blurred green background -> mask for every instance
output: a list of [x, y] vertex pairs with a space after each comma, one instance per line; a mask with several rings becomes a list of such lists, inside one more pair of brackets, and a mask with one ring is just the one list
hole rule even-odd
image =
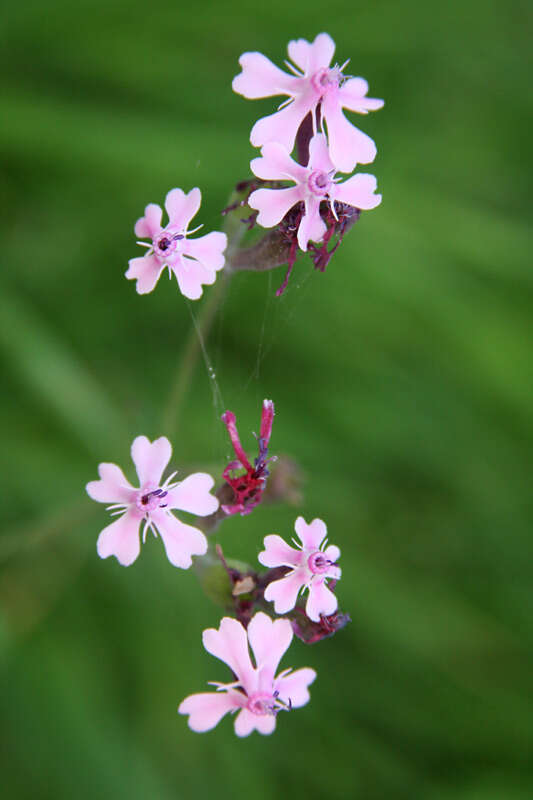
[[[528, 2], [317, 2], [139, 2], [9, 0], [2, 11], [2, 279], [0, 319], [2, 453], [0, 559], [0, 762], [3, 798], [190, 798], [354, 797], [358, 800], [521, 800], [532, 796], [531, 467], [533, 417], [530, 315], [533, 283], [528, 226], [531, 91], [526, 69], [532, 28]], [[296, 514], [322, 517], [343, 554], [339, 599], [354, 621], [335, 638], [309, 647], [295, 641], [283, 665], [315, 667], [318, 672], [309, 706], [280, 718], [276, 735], [237, 740], [228, 719], [205, 736], [191, 733], [175, 708], [184, 696], [226, 676], [225, 668], [201, 648], [201, 629], [218, 624], [220, 611], [200, 593], [194, 573], [174, 570], [153, 538], [130, 569], [96, 557], [95, 542], [108, 514], [83, 493], [101, 461], [116, 461], [133, 477], [127, 451], [135, 434], [164, 435], [163, 418], [192, 319], [175, 283], [162, 278], [154, 293], [140, 298], [123, 276], [129, 258], [140, 254], [131, 228], [147, 202], [161, 202], [168, 188], [201, 186], [204, 200], [197, 222], [217, 230], [231, 186], [248, 175], [250, 126], [274, 107], [271, 100], [248, 102], [230, 91], [240, 53], [259, 49], [281, 65], [289, 38], [311, 38], [324, 29], [337, 41], [337, 57], [370, 81], [370, 95], [386, 99], [384, 111], [353, 120], [376, 139], [379, 155], [372, 168], [384, 197], [381, 208], [363, 215], [324, 274], [314, 273], [309, 259], [299, 261], [284, 297], [273, 297], [284, 272], [236, 275], [206, 343], [223, 401], [216, 400], [203, 361], [199, 361], [173, 436], [175, 469], [221, 471], [229, 454], [219, 410], [234, 409], [244, 441], [251, 448], [263, 397], [273, 397], [277, 409], [272, 450], [296, 458], [306, 476], [301, 506], [264, 507], [219, 529], [225, 553], [254, 562], [264, 534], [290, 535]]]

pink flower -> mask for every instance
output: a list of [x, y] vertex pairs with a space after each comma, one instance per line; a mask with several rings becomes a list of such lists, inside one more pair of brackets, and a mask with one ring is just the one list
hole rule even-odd
[[298, 226], [298, 243], [301, 250], [306, 251], [309, 240], [320, 241], [326, 231], [326, 226], [320, 215], [320, 204], [324, 201], [329, 203], [335, 216], [334, 202], [344, 203], [359, 209], [372, 209], [381, 203], [381, 195], [374, 194], [377, 185], [376, 178], [369, 174], [357, 174], [340, 184], [335, 178], [335, 168], [330, 157], [325, 134], [315, 134], [309, 143], [309, 163], [304, 167], [293, 160], [284, 146], [276, 142], [265, 144], [261, 151], [262, 157], [251, 160], [251, 168], [256, 176], [265, 180], [291, 180], [296, 184], [290, 188], [274, 189], [262, 188], [252, 192], [248, 200], [250, 207], [259, 211], [257, 222], [264, 227], [272, 227], [280, 222], [290, 209], [300, 201], [305, 207]]
[[276, 613], [283, 614], [294, 609], [299, 591], [309, 589], [306, 607], [306, 614], [313, 622], [320, 622], [320, 615], [329, 616], [337, 610], [337, 599], [327, 586], [327, 579], [339, 580], [342, 572], [336, 563], [340, 555], [340, 549], [333, 545], [327, 546], [327, 527], [321, 519], [315, 519], [308, 525], [300, 515], [295, 522], [295, 530], [301, 544], [295, 543], [299, 549], [294, 549], [277, 535], [270, 535], [264, 538], [265, 550], [259, 554], [258, 559], [261, 564], [271, 568], [283, 566], [291, 567], [291, 571], [282, 578], [268, 584], [264, 596], [267, 601], [273, 601]]
[[97, 552], [102, 559], [114, 555], [122, 565], [127, 566], [135, 561], [140, 551], [139, 525], [144, 522], [142, 538], [144, 543], [148, 529], [162, 538], [169, 561], [175, 566], [186, 569], [192, 565], [191, 555], [203, 555], [207, 549], [206, 537], [200, 530], [180, 521], [171, 513], [171, 509], [178, 509], [201, 516], [207, 516], [218, 509], [218, 499], [209, 493], [215, 482], [210, 475], [203, 473], [194, 473], [180, 482], [171, 483], [174, 473], [161, 483], [162, 475], [171, 457], [171, 445], [166, 437], [162, 437], [151, 443], [145, 436], [139, 436], [132, 442], [131, 453], [141, 486], [137, 489], [130, 484], [119, 467], [111, 463], [100, 463], [99, 468], [100, 480], [89, 482], [85, 488], [90, 497], [98, 502], [111, 503], [110, 507], [119, 518], [100, 532], [97, 544]]
[[143, 257], [131, 259], [126, 274], [127, 279], [137, 279], [136, 289], [139, 294], [149, 293], [153, 290], [164, 268], [168, 267], [170, 276], [174, 271], [181, 293], [192, 301], [198, 299], [202, 294], [202, 284], [213, 284], [216, 279], [216, 272], [223, 268], [225, 261], [223, 253], [227, 245], [227, 236], [220, 232], [213, 232], [192, 240], [186, 238], [198, 228], [188, 232], [187, 227], [198, 211], [201, 201], [201, 189], [193, 188], [187, 195], [178, 187], [168, 193], [165, 200], [165, 207], [170, 221], [165, 228], [161, 228], [162, 210], [159, 205], [150, 204], [146, 207], [144, 216], [138, 220], [135, 226], [136, 237], [152, 239], [151, 244], [138, 243], [150, 249]]
[[[255, 458], [252, 466], [241, 444], [236, 426], [236, 418], [234, 412], [226, 411], [222, 416], [222, 420], [227, 428], [233, 448], [237, 458], [229, 463], [223, 473], [223, 479], [233, 488], [234, 502], [230, 505], [222, 505], [223, 510], [229, 515], [238, 513], [244, 515], [249, 513], [260, 503], [269, 473], [267, 466], [269, 460], [267, 456], [274, 415], [274, 403], [266, 398], [263, 402], [260, 432], [258, 439], [259, 455]], [[245, 469], [245, 474], [235, 474], [235, 469]]]
[[[204, 732], [213, 728], [229, 712], [238, 712], [234, 725], [236, 734], [241, 737], [247, 736], [255, 729], [262, 734], [270, 734], [275, 730], [277, 712], [303, 706], [309, 701], [308, 687], [317, 676], [312, 668], [303, 668], [292, 672], [288, 668], [274, 677], [279, 661], [291, 643], [293, 635], [290, 621], [281, 619], [273, 621], [264, 612], [257, 612], [250, 622], [247, 631], [239, 621], [229, 617], [222, 618], [219, 629], [208, 629], [203, 632], [203, 644], [207, 651], [227, 664], [234, 674], [235, 680], [228, 684], [211, 682], [217, 688], [217, 692], [195, 694], [188, 697], [179, 705], [178, 712], [189, 715], [188, 725], [193, 731]], [[250, 658], [249, 645], [252, 649], [255, 660], [255, 667]]]
[[376, 155], [376, 148], [372, 139], [352, 125], [344, 116], [342, 108], [363, 114], [382, 108], [384, 101], [365, 97], [369, 86], [363, 78], [343, 76], [343, 70], [347, 63], [330, 67], [336, 45], [328, 34], [320, 33], [311, 44], [304, 39], [290, 41], [288, 47], [289, 56], [299, 69], [286, 62], [293, 75], [283, 72], [261, 53], [255, 52], [244, 53], [239, 60], [243, 71], [233, 79], [233, 90], [249, 99], [255, 99], [284, 94], [289, 98], [277, 112], [256, 122], [251, 132], [250, 138], [252, 145], [259, 147], [269, 142], [277, 141], [291, 153], [299, 126], [309, 112], [313, 112], [313, 123], [316, 128], [316, 118], [326, 122], [331, 148], [332, 159], [338, 169], [344, 172], [351, 172], [357, 163], [371, 163]]

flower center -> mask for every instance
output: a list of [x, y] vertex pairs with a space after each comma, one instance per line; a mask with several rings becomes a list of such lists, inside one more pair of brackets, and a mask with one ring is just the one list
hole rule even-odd
[[322, 171], [314, 170], [308, 178], [308, 188], [313, 194], [319, 197], [325, 197], [332, 183], [328, 174]]
[[311, 554], [308, 558], [308, 566], [311, 572], [315, 574], [322, 573], [326, 572], [331, 566], [331, 561], [327, 558], [323, 552], [318, 551]]
[[171, 232], [163, 230], [153, 239], [153, 248], [156, 256], [161, 259], [165, 259], [176, 250], [178, 241], [184, 238], [183, 234], [174, 234]]
[[145, 514], [149, 513], [157, 508], [163, 508], [167, 505], [164, 501], [164, 499], [169, 493], [159, 488], [150, 491], [149, 487], [144, 487], [137, 493], [135, 501], [137, 508]]
[[276, 713], [276, 698], [271, 694], [263, 692], [256, 692], [250, 696], [246, 706], [248, 710], [257, 715], [264, 715]]
[[320, 95], [324, 95], [329, 89], [338, 87], [343, 77], [341, 68], [337, 66], [330, 68], [322, 68], [313, 75], [311, 79], [311, 83], [313, 87]]

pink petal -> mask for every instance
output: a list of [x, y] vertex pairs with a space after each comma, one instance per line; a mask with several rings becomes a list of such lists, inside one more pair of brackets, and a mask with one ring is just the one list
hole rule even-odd
[[156, 204], [148, 204], [145, 209], [145, 215], [137, 221], [134, 229], [135, 235], [139, 238], [148, 238], [153, 239], [154, 237], [161, 229], [162, 210], [160, 206]]
[[188, 726], [195, 732], [204, 732], [215, 727], [222, 718], [229, 712], [236, 708], [240, 707], [235, 694], [226, 692], [212, 692], [206, 693], [193, 694], [184, 699], [178, 708], [178, 713], [183, 714], [189, 714]]
[[259, 147], [269, 142], [275, 141], [281, 144], [288, 152], [292, 151], [297, 131], [301, 123], [310, 110], [315, 107], [318, 100], [316, 92], [308, 91], [280, 110], [257, 121], [253, 127], [250, 136], [250, 140], [253, 146]]
[[139, 529], [141, 516], [137, 509], [130, 509], [112, 523], [102, 530], [97, 541], [97, 553], [102, 559], [114, 555], [122, 566], [128, 566], [134, 562], [140, 553], [140, 544]]
[[334, 613], [337, 609], [337, 598], [326, 585], [323, 579], [315, 579], [311, 583], [309, 590], [309, 594], [306, 605], [306, 614], [313, 622], [319, 622], [321, 614], [328, 616]]
[[273, 189], [259, 189], [253, 192], [248, 199], [248, 203], [250, 207], [259, 211], [257, 222], [262, 226], [266, 228], [272, 227], [280, 222], [287, 212], [298, 202], [302, 199], [303, 194], [303, 190], [301, 186], [297, 186], [288, 188], [275, 190]]
[[322, 133], [317, 133], [311, 138], [309, 145], [309, 155], [308, 170], [318, 170], [329, 173], [335, 169], [334, 165], [331, 160], [326, 136]]
[[[249, 642], [255, 657], [256, 667], [261, 673], [261, 680], [264, 681], [265, 687], [272, 683], [279, 662], [291, 643], [293, 635], [291, 623], [285, 619], [272, 620], [269, 616], [262, 612], [257, 612], [250, 622], [247, 631]], [[260, 684], [259, 691], [264, 688]]]
[[304, 569], [300, 568], [281, 579], [269, 583], [265, 591], [265, 599], [274, 603], [276, 613], [281, 614], [285, 613], [294, 608], [300, 588], [305, 584], [307, 576]]
[[212, 285], [216, 280], [216, 272], [206, 267], [198, 261], [188, 256], [181, 256], [172, 266], [172, 270], [176, 276], [181, 293], [190, 300], [198, 300], [202, 295], [203, 292], [202, 285]]
[[384, 106], [384, 100], [366, 97], [368, 90], [368, 83], [362, 78], [358, 77], [347, 80], [338, 91], [338, 97], [342, 106], [358, 113], [367, 113], [371, 110], [377, 110]]
[[305, 199], [305, 213], [299, 225], [297, 237], [299, 246], [301, 250], [306, 251], [307, 249], [309, 240], [320, 241], [327, 229], [325, 223], [321, 218], [319, 213], [320, 201], [319, 197], [312, 196]]
[[202, 263], [207, 269], [216, 271], [222, 269], [225, 263], [225, 259], [223, 254], [227, 246], [227, 237], [224, 233], [215, 231], [206, 235], [193, 239], [183, 241], [182, 252]]
[[333, 199], [346, 203], [357, 208], [367, 210], [372, 209], [380, 204], [382, 197], [380, 194], [374, 194], [377, 187], [377, 182], [375, 176], [368, 174], [360, 173], [353, 176], [343, 183], [337, 184], [332, 188], [331, 195]]
[[250, 163], [251, 170], [258, 177], [265, 180], [285, 180], [289, 178], [293, 180], [297, 183], [302, 183], [307, 180], [308, 170], [304, 167], [293, 160], [285, 148], [277, 142], [269, 142], [263, 146], [261, 152], [263, 157], [253, 159]]
[[254, 714], [244, 707], [236, 717], [234, 725], [235, 733], [240, 737], [248, 736], [254, 729], [265, 735], [269, 735], [274, 731], [276, 724], [276, 719], [275, 715], [258, 715]]
[[299, 566], [302, 561], [302, 552], [290, 546], [279, 535], [269, 535], [264, 538], [264, 544], [265, 550], [259, 553], [258, 558], [259, 562], [264, 566], [268, 567], [289, 566]]
[[206, 516], [215, 512], [219, 506], [219, 500], [209, 492], [214, 487], [214, 480], [209, 474], [203, 473], [194, 473], [186, 478], [174, 488], [170, 490], [165, 501], [169, 508], [178, 509], [201, 516]]
[[207, 540], [202, 531], [179, 520], [171, 513], [162, 509], [157, 509], [151, 513], [151, 518], [155, 524], [164, 544], [168, 560], [175, 566], [187, 570], [192, 564], [192, 555], [204, 555], [207, 551]]
[[276, 715], [272, 714], [267, 714], [265, 715], [255, 715], [255, 727], [258, 732], [263, 735], [268, 735], [272, 734], [275, 729], [276, 725]]
[[273, 64], [268, 58], [258, 52], [247, 52], [240, 57], [239, 63], [243, 71], [233, 79], [232, 86], [234, 91], [249, 99], [255, 99], [277, 95], [292, 94], [298, 84], [299, 79], [286, 73]]
[[200, 189], [195, 187], [186, 195], [181, 188], [175, 188], [168, 192], [165, 201], [165, 206], [169, 219], [169, 226], [176, 230], [186, 230], [191, 219], [195, 216], [199, 209], [201, 202], [201, 194]]
[[327, 537], [327, 529], [326, 525], [322, 520], [315, 518], [311, 523], [307, 524], [303, 517], [299, 516], [295, 522], [295, 530], [304, 547], [307, 549], [318, 550], [322, 541]]
[[203, 642], [205, 650], [226, 663], [237, 677], [244, 689], [250, 694], [255, 690], [256, 679], [249, 655], [247, 635], [243, 625], [235, 619], [225, 616], [221, 621], [218, 630], [213, 628], [204, 630], [203, 635]]
[[98, 468], [100, 480], [89, 482], [86, 487], [86, 491], [93, 500], [104, 503], [122, 503], [129, 504], [133, 500], [132, 496], [135, 492], [135, 490], [128, 481], [121, 470], [117, 465], [110, 463], [101, 463]]
[[168, 463], [172, 453], [172, 449], [169, 440], [165, 437], [161, 437], [155, 440], [152, 444], [146, 436], [139, 436], [132, 442], [131, 455], [142, 487], [146, 484], [153, 484], [153, 489], [160, 486], [162, 474]]
[[125, 274], [126, 278], [131, 279], [137, 279], [136, 290], [138, 294], [145, 294], [151, 292], [155, 287], [157, 283], [164, 266], [159, 261], [154, 254], [141, 257], [135, 258], [129, 260], [129, 267]]
[[335, 562], [339, 560], [340, 554], [340, 549], [334, 545], [330, 545], [324, 550], [324, 554], [330, 561]]
[[319, 33], [312, 44], [303, 39], [295, 40], [289, 42], [288, 51], [290, 59], [307, 75], [312, 74], [321, 68], [325, 68], [329, 67], [335, 51], [335, 44], [329, 34], [325, 33]]
[[264, 399], [262, 409], [260, 431], [259, 437], [267, 443], [269, 442], [271, 435], [274, 416], [275, 415], [274, 404], [272, 400]]
[[280, 692], [279, 696], [282, 701], [286, 703], [290, 702], [291, 706], [296, 708], [304, 705], [309, 701], [310, 697], [307, 687], [316, 679], [316, 671], [310, 668], [302, 668], [276, 681], [275, 688]]
[[255, 717], [257, 716], [244, 707], [236, 716], [234, 724], [235, 733], [240, 737], [248, 736], [255, 728]]
[[344, 116], [337, 93], [331, 93], [324, 96], [322, 103], [322, 111], [326, 121], [330, 146], [330, 156], [337, 169], [343, 172], [351, 172], [357, 163], [369, 163], [373, 161], [377, 152], [375, 144], [372, 139], [350, 123]]
[[325, 574], [325, 577], [337, 580], [341, 579], [342, 572], [341, 568], [335, 565], [331, 565], [328, 570]]

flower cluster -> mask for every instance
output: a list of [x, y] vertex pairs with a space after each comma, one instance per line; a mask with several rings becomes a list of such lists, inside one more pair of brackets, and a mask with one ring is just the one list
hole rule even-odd
[[[343, 205], [359, 211], [373, 209], [381, 202], [381, 195], [376, 194], [377, 181], [373, 175], [358, 173], [342, 183], [336, 172], [351, 173], [358, 163], [368, 164], [374, 160], [377, 151], [373, 140], [349, 122], [344, 115], [343, 108], [362, 114], [382, 107], [384, 101], [367, 97], [368, 85], [363, 78], [346, 76], [343, 71], [348, 64], [331, 66], [336, 45], [328, 34], [320, 33], [311, 44], [303, 39], [289, 42], [288, 53], [294, 65], [286, 62], [292, 74], [288, 74], [279, 69], [260, 53], [245, 53], [240, 59], [242, 71], [233, 81], [233, 90], [249, 99], [282, 95], [288, 98], [277, 112], [255, 122], [250, 135], [252, 146], [261, 147], [261, 157], [251, 160], [251, 171], [263, 181], [276, 183], [273, 188], [259, 188], [252, 191], [247, 200], [249, 206], [257, 211], [256, 222], [267, 229], [278, 225], [290, 214], [290, 226], [281, 229], [293, 237], [301, 251], [308, 251], [310, 241], [322, 242], [337, 232], [342, 237], [345, 225], [341, 225], [340, 214], [346, 216]], [[282, 294], [296, 258], [296, 246], [289, 250], [287, 278], [276, 294]], [[317, 267], [323, 270], [329, 259], [323, 255], [320, 259], [313, 258]], [[297, 162], [290, 155], [296, 142], [299, 150]], [[288, 180], [295, 185], [284, 186]]]
[[[327, 544], [327, 530], [324, 522], [316, 518], [309, 524], [299, 516], [294, 525], [299, 540], [294, 549], [278, 535], [267, 535], [257, 561], [269, 570], [261, 575], [251, 573], [244, 577], [222, 559], [236, 596], [245, 595], [246, 614], [236, 614], [240, 619], [223, 618], [218, 631], [211, 629], [204, 631], [203, 639], [206, 650], [227, 663], [235, 679], [228, 683], [215, 683], [218, 692], [191, 695], [180, 704], [179, 713], [188, 714], [190, 729], [200, 732], [212, 728], [229, 712], [239, 712], [235, 720], [235, 730], [238, 736], [246, 736], [255, 729], [264, 735], [273, 732], [278, 711], [301, 707], [309, 701], [308, 685], [317, 677], [313, 669], [285, 670], [275, 675], [280, 660], [290, 644], [294, 633], [303, 641], [313, 642], [330, 635], [343, 625], [331, 621], [337, 618], [337, 598], [327, 584], [334, 586], [341, 576], [338, 547]], [[200, 519], [216, 513], [220, 502], [212, 492], [215, 480], [206, 473], [193, 473], [180, 482], [174, 480], [175, 471], [163, 481], [162, 477], [173, 452], [167, 438], [162, 437], [152, 442], [145, 436], [139, 436], [132, 442], [131, 453], [140, 486], [134, 487], [115, 463], [99, 464], [99, 480], [88, 482], [86, 489], [92, 499], [109, 505], [108, 509], [119, 518], [102, 530], [97, 540], [97, 551], [102, 559], [114, 555], [122, 566], [130, 566], [140, 554], [141, 528], [143, 543], [149, 530], [162, 538], [168, 559], [173, 566], [188, 569], [194, 555], [207, 557], [208, 541], [203, 531], [176, 518], [172, 510], [187, 511]], [[266, 451], [275, 410], [272, 401], [264, 400], [258, 455], [253, 469], [239, 443], [232, 411], [223, 416], [239, 459], [238, 464], [247, 470], [241, 481], [265, 480]], [[244, 494], [236, 495], [242, 499], [225, 510], [225, 514], [248, 513], [260, 502], [264, 483], [249, 496], [248, 506]], [[297, 606], [298, 594], [308, 592], [305, 610]], [[284, 615], [273, 621], [261, 608], [268, 608], [271, 614]], [[255, 666], [250, 659], [248, 643], [253, 651]], [[254, 469], [261, 477], [252, 478]]]
[[[270, 500], [295, 497], [292, 462], [268, 455], [275, 410], [272, 400], [263, 400], [256, 458], [250, 460], [240, 441], [234, 412], [227, 410], [222, 416], [235, 456], [222, 471], [222, 483], [215, 489], [215, 480], [206, 472], [196, 472], [178, 481], [175, 472], [163, 478], [173, 452], [165, 435], [151, 442], [145, 435], [136, 437], [130, 451], [139, 481], [135, 487], [115, 463], [100, 463], [98, 480], [89, 481], [85, 490], [94, 501], [105, 503], [115, 519], [100, 532], [96, 549], [101, 558], [115, 557], [123, 567], [136, 561], [149, 530], [161, 538], [170, 564], [185, 570], [195, 563], [202, 587], [233, 616], [223, 616], [219, 628], [203, 631], [204, 648], [231, 668], [231, 681], [213, 684], [217, 691], [189, 695], [178, 707], [193, 731], [202, 732], [214, 728], [226, 714], [235, 714], [235, 733], [242, 738], [255, 730], [264, 735], [274, 732], [278, 713], [306, 705], [316, 673], [310, 668], [277, 670], [294, 636], [308, 645], [331, 636], [349, 621], [349, 615], [340, 612], [334, 590], [341, 576], [339, 547], [328, 543], [325, 521], [296, 518], [293, 547], [277, 534], [266, 535], [258, 560], [264, 571], [225, 558], [219, 545], [214, 548], [208, 537], [221, 523], [237, 514], [248, 515], [270, 494]], [[272, 229], [250, 248], [240, 248], [243, 226], [229, 243], [226, 233], [215, 231], [192, 239], [189, 225], [201, 206], [200, 188], [169, 190], [164, 203], [168, 221], [164, 227], [162, 207], [150, 203], [134, 228], [146, 251], [142, 257], [130, 259], [126, 277], [135, 281], [138, 294], [151, 293], [165, 268], [176, 277], [181, 294], [194, 301], [202, 296], [203, 286], [213, 284], [220, 269], [269, 269], [288, 263], [287, 275], [277, 294], [284, 290], [298, 251], [309, 252], [317, 270], [324, 270], [344, 235], [362, 212], [380, 204], [374, 175], [359, 173], [343, 180], [336, 173], [351, 173], [358, 163], [371, 163], [377, 152], [373, 141], [344, 117], [344, 109], [362, 114], [381, 108], [383, 101], [367, 97], [367, 81], [344, 74], [347, 63], [332, 66], [335, 46], [329, 34], [320, 33], [311, 44], [302, 38], [288, 43], [291, 75], [279, 69], [260, 53], [245, 53], [239, 61], [243, 71], [233, 80], [233, 89], [248, 99], [281, 95], [287, 98], [278, 111], [257, 121], [251, 131], [251, 142], [262, 154], [250, 161], [255, 180], [240, 182], [236, 188], [244, 195], [224, 211], [240, 213], [244, 205], [254, 212], [243, 221], [249, 229], [257, 225]], [[175, 515], [176, 510], [195, 516], [190, 525]]]

